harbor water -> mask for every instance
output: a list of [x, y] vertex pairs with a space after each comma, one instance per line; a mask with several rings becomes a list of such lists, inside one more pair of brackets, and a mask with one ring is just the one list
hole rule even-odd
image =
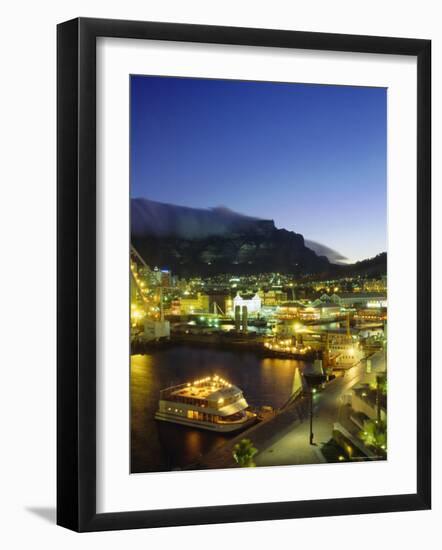
[[172, 385], [188, 382], [198, 378], [217, 374], [242, 389], [250, 407], [257, 408], [264, 406], [281, 407], [290, 396], [295, 369], [304, 367], [306, 363], [292, 359], [265, 358], [246, 352], [242, 353], [209, 349], [200, 349], [178, 346], [131, 357], [131, 473], [166, 471], [188, 467], [197, 462], [205, 454], [237, 434], [221, 434], [154, 420], [154, 415], [157, 409], [160, 390]]

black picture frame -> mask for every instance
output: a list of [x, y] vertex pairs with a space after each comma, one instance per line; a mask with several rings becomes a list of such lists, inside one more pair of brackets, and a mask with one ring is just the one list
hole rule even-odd
[[[431, 457], [430, 290], [431, 114], [431, 40], [333, 34], [150, 22], [79, 18], [57, 25], [58, 60], [57, 93], [58, 225], [57, 260], [57, 415], [57, 524], [79, 532], [139, 528], [358, 514], [429, 509], [431, 505]], [[108, 37], [189, 42], [403, 55], [417, 57], [417, 386], [417, 493], [367, 497], [267, 503], [108, 513], [96, 512], [96, 240], [96, 37]]]

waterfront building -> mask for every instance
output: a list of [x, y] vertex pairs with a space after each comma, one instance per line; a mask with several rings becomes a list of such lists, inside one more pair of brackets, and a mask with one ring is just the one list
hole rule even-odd
[[341, 306], [333, 303], [324, 303], [319, 301], [314, 303], [299, 310], [299, 316], [300, 320], [308, 321], [321, 320], [332, 320], [341, 315]]
[[379, 307], [387, 307], [387, 296], [385, 293], [373, 292], [355, 292], [351, 293], [342, 293], [338, 294], [340, 306], [361, 306], [378, 308]]
[[387, 307], [387, 297], [386, 292], [342, 292], [338, 293], [334, 293], [330, 295], [325, 293], [321, 295], [321, 297], [311, 303], [315, 306], [326, 303], [340, 305], [344, 307], [359, 306], [364, 307]]
[[319, 320], [320, 318], [320, 311], [317, 307], [311, 306], [307, 306], [299, 310], [299, 319], [303, 321], [312, 321]]
[[279, 319], [297, 319], [299, 316], [299, 312], [304, 307], [297, 302], [286, 302], [280, 305], [277, 310]]
[[179, 299], [172, 299], [170, 305], [170, 314], [176, 316], [182, 315], [181, 314], [181, 304]]
[[364, 308], [359, 308], [355, 313], [354, 318], [356, 321], [371, 322], [384, 322], [387, 318], [387, 308], [381, 307], [368, 307]]
[[243, 298], [238, 292], [233, 301], [234, 310], [238, 305], [241, 309], [245, 306], [247, 309], [249, 315], [255, 315], [261, 311], [262, 301], [260, 296], [256, 293], [253, 297], [247, 298]]
[[280, 290], [270, 290], [266, 291], [260, 290], [258, 294], [262, 300], [262, 306], [277, 306], [287, 301], [287, 293]]
[[184, 315], [200, 313], [209, 313], [209, 296], [200, 292], [195, 295], [190, 295], [184, 296], [180, 298], [180, 314]]
[[322, 320], [328, 320], [328, 319], [332, 320], [341, 315], [341, 306], [332, 302], [328, 303], [321, 303], [315, 306], [319, 313], [319, 318]]
[[341, 314], [341, 307], [334, 304], [322, 304], [320, 301], [318, 306], [313, 303], [308, 305], [297, 302], [286, 302], [278, 307], [277, 310], [278, 318], [287, 320], [292, 319], [297, 319], [305, 321], [324, 320], [332, 320]]

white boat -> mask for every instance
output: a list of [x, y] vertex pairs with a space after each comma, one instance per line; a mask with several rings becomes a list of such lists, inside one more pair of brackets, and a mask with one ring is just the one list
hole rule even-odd
[[214, 376], [175, 386], [161, 390], [158, 410], [154, 416], [158, 420], [219, 432], [231, 432], [239, 430], [252, 423], [256, 420], [256, 415], [248, 410], [248, 404], [241, 390], [218, 376]]

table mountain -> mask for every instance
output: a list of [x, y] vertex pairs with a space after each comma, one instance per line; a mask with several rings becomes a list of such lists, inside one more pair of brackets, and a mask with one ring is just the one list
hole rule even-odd
[[131, 227], [133, 244], [150, 267], [168, 268], [181, 277], [214, 275], [221, 273], [244, 274], [275, 272], [301, 274], [326, 272], [331, 264], [325, 256], [319, 256], [312, 250], [306, 246], [302, 235], [294, 232], [276, 228], [273, 220], [265, 220], [242, 215], [223, 207], [208, 209], [191, 208], [156, 202], [145, 199], [137, 198], [131, 200]]

